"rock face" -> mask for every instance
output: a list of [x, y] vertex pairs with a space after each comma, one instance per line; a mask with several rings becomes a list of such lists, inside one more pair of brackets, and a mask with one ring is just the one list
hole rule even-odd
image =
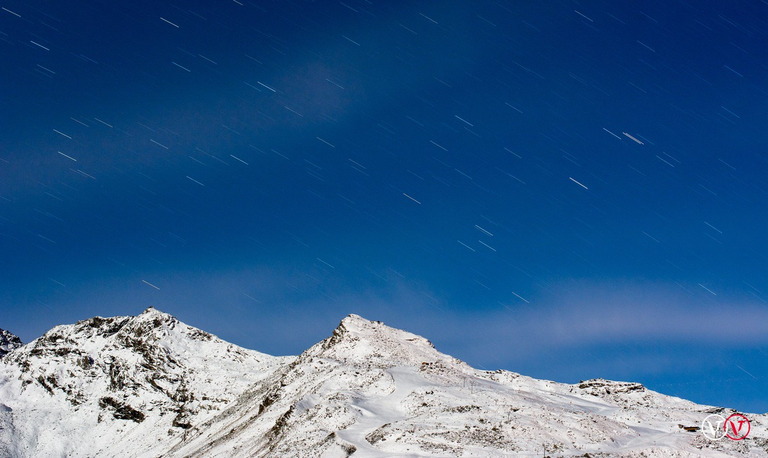
[[768, 416], [746, 414], [752, 423], [750, 435], [744, 441], [709, 441], [697, 428], [709, 414], [730, 415], [733, 410], [703, 406], [650, 391], [639, 384], [598, 379], [570, 385], [534, 379], [506, 371], [481, 371], [436, 350], [427, 339], [352, 315], [344, 319], [332, 334], [297, 357], [273, 357], [235, 346], [150, 308], [137, 317], [94, 318], [72, 325], [58, 326], [40, 338], [9, 354], [0, 364], [0, 456], [221, 456], [539, 456], [768, 456]]
[[93, 318], [70, 325], [57, 326], [41, 337], [7, 355], [0, 364], [0, 423], [12, 426], [0, 429], [0, 456], [139, 456], [146, 453], [159, 455], [175, 441], [183, 437], [192, 425], [206, 420], [222, 410], [250, 386], [271, 373], [287, 361], [232, 345], [198, 329], [188, 326], [171, 316], [151, 308], [136, 317]]
[[17, 336], [10, 332], [2, 329], [0, 329], [0, 359], [2, 359], [6, 354], [15, 349], [22, 346], [22, 342]]

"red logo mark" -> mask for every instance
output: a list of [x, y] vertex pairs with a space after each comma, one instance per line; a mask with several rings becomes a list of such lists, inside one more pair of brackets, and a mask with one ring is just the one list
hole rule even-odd
[[751, 430], [751, 425], [748, 419], [744, 415], [738, 414], [733, 414], [727, 418], [724, 425], [727, 437], [733, 440], [741, 440], [745, 439]]

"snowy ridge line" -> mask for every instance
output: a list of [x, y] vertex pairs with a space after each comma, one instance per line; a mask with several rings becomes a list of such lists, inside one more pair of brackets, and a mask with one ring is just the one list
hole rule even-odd
[[9, 347], [12, 334], [0, 331], [0, 348], [10, 348], [0, 362], [0, 457], [66, 456], [146, 457], [234, 457], [525, 456], [625, 456], [629, 457], [768, 456], [768, 415], [748, 414], [751, 430], [744, 440], [708, 440], [700, 428], [708, 415], [730, 416], [734, 410], [697, 404], [648, 390], [642, 384], [595, 379], [572, 385], [535, 379], [507, 371], [481, 371], [439, 351], [425, 338], [353, 315], [345, 317], [329, 337], [294, 357], [275, 357], [238, 347], [150, 307], [138, 316], [96, 317], [70, 325], [59, 325], [31, 343]]

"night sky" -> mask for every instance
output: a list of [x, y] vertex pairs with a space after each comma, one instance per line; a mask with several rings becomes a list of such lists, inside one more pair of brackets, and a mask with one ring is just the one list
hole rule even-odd
[[295, 354], [327, 336], [345, 315], [354, 313], [426, 336], [441, 350], [482, 369], [503, 369], [568, 383], [596, 377], [640, 382], [663, 393], [751, 412], [768, 412], [768, 5], [763, 1], [367, 1], [4, 1], [0, 12], [0, 326], [29, 341], [53, 326], [94, 316], [133, 315], [151, 305], [239, 345], [272, 354]]

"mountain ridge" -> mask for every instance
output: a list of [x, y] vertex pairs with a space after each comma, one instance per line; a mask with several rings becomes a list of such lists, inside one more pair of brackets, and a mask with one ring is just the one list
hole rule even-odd
[[[132, 447], [149, 431], [157, 429], [169, 432], [159, 443], [183, 434], [193, 422], [204, 420], [219, 410], [267, 372], [281, 363], [282, 359], [237, 347], [201, 330], [188, 326], [169, 315], [151, 308], [134, 317], [96, 317], [68, 325], [56, 326], [42, 336], [8, 354], [0, 364], [0, 404], [13, 409], [0, 416], [13, 423], [16, 434], [10, 437], [7, 429], [0, 430], [0, 453], [22, 443], [36, 455], [89, 455], [110, 456], [109, 448]], [[103, 436], [90, 448], [79, 443], [77, 436], [86, 430]], [[60, 434], [37, 425], [59, 424]], [[115, 434], [109, 430], [116, 423], [123, 433]], [[20, 452], [0, 454], [4, 456], [29, 456]], [[153, 449], [152, 445], [143, 440], [148, 451]], [[215, 363], [215, 371], [209, 372], [208, 366]], [[79, 452], [85, 447], [89, 453]]]
[[403, 456], [586, 456], [768, 456], [768, 416], [748, 414], [753, 429], [744, 441], [709, 441], [697, 429], [708, 415], [736, 413], [731, 409], [703, 406], [648, 390], [642, 384], [594, 379], [571, 385], [531, 378], [508, 371], [481, 371], [437, 350], [423, 337], [351, 314], [343, 319], [330, 336], [296, 356], [276, 357], [237, 347], [151, 307], [137, 316], [95, 317], [69, 325], [56, 326], [39, 338], [14, 350], [0, 361], [0, 455], [15, 457], [40, 456]]

